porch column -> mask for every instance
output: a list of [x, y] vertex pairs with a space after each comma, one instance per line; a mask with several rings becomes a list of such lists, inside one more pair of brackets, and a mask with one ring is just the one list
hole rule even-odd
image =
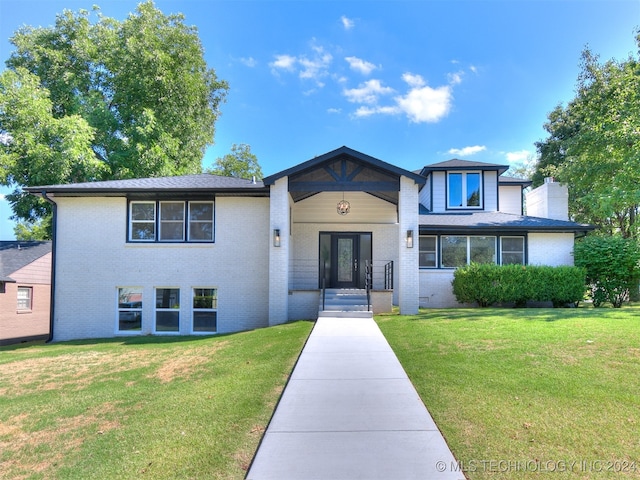
[[[411, 179], [401, 176], [398, 206], [399, 228], [399, 244], [398, 287], [398, 299], [400, 314], [407, 315], [413, 315], [418, 313], [419, 305], [419, 230], [418, 226], [419, 216], [419, 186]], [[408, 232], [411, 232], [412, 247], [408, 247]]]
[[[288, 187], [288, 177], [284, 177], [277, 180], [270, 188], [270, 221], [269, 256], [269, 325], [282, 324], [288, 320], [288, 293], [290, 238], [290, 211]], [[279, 231], [279, 246], [276, 245], [275, 232]]]

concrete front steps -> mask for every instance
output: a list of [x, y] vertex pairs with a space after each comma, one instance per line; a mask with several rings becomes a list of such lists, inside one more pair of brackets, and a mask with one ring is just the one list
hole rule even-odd
[[318, 316], [323, 317], [356, 318], [373, 318], [373, 312], [368, 309], [366, 290], [362, 289], [326, 289], [324, 308], [323, 310], [322, 297], [320, 301]]

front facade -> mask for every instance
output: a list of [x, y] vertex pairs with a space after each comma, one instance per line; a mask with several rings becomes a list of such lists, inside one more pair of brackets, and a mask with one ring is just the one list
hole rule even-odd
[[163, 335], [227, 333], [317, 317], [322, 289], [371, 289], [374, 312], [386, 311], [396, 304], [402, 314], [416, 314], [420, 307], [456, 306], [450, 288], [454, 268], [471, 261], [555, 265], [572, 264], [573, 237], [589, 228], [563, 219], [523, 216], [522, 193], [528, 182], [500, 178], [507, 167], [461, 161], [443, 162], [412, 173], [348, 148], [343, 147], [258, 181], [204, 175], [104, 182], [29, 188], [30, 193], [44, 196], [55, 205], [55, 276], [53, 326], [53, 340], [147, 334]]

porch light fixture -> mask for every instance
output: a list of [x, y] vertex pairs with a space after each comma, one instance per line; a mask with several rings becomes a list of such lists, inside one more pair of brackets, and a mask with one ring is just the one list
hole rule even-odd
[[406, 242], [407, 248], [413, 248], [413, 231], [411, 230], [407, 230], [406, 235]]
[[275, 247], [279, 247], [281, 246], [281, 242], [280, 229], [274, 229], [273, 232], [273, 246]]
[[349, 213], [350, 209], [350, 203], [344, 199], [344, 191], [343, 194], [343, 199], [337, 203], [337, 212], [338, 214], [343, 216]]

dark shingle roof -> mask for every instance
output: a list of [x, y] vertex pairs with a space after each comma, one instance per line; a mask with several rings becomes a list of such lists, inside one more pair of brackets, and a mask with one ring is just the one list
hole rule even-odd
[[434, 171], [466, 170], [497, 170], [500, 175], [508, 170], [509, 166], [507, 165], [495, 164], [483, 162], [472, 161], [457, 159], [453, 159], [424, 166], [421, 171], [421, 175], [425, 176]]
[[35, 194], [45, 192], [60, 195], [78, 195], [83, 196], [98, 195], [108, 195], [119, 196], [131, 193], [147, 193], [178, 192], [201, 193], [230, 192], [265, 193], [269, 191], [260, 180], [254, 181], [245, 179], [207, 174], [149, 178], [103, 181], [56, 185], [25, 187], [25, 191]]
[[550, 232], [562, 232], [585, 233], [596, 228], [594, 226], [581, 224], [575, 222], [497, 212], [486, 212], [437, 213], [420, 214], [419, 218], [420, 232], [436, 231], [459, 232], [474, 230], [495, 231]]
[[0, 281], [7, 282], [16, 282], [9, 276], [13, 273], [52, 251], [52, 245], [50, 241], [0, 241]]
[[498, 179], [498, 183], [500, 184], [515, 185], [519, 185], [523, 187], [527, 187], [531, 185], [532, 185], [532, 181], [520, 178], [504, 176], [499, 176]]

